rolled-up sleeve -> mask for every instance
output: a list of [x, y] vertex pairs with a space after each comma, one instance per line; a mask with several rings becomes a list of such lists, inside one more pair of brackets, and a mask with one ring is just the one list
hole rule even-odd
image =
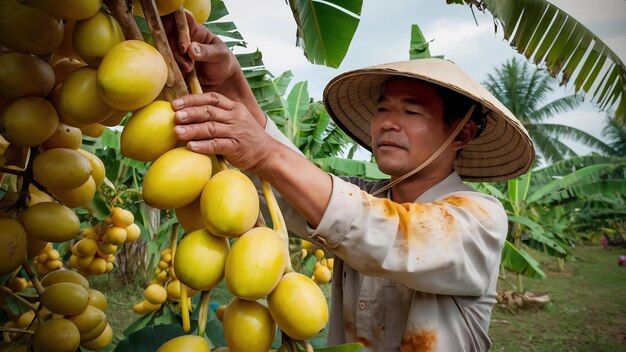
[[333, 176], [333, 188], [329, 204], [318, 227], [310, 230], [310, 237], [321, 241], [348, 265], [363, 274], [389, 278], [415, 290], [439, 294], [476, 296], [484, 293], [488, 288], [490, 274], [499, 261], [508, 226], [506, 214], [500, 202], [492, 197], [473, 191], [456, 191], [438, 198], [435, 202], [399, 204], [385, 198], [376, 198], [352, 184]]

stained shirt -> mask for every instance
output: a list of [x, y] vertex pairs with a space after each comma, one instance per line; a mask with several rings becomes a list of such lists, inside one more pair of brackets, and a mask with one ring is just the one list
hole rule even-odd
[[[393, 351], [440, 352], [487, 351], [491, 345], [488, 330], [492, 307], [495, 303], [496, 286], [502, 249], [507, 232], [507, 217], [503, 207], [497, 199], [476, 191], [463, 183], [457, 172], [452, 172], [449, 176], [423, 193], [412, 203], [400, 204], [387, 199], [370, 195], [389, 181], [365, 181], [361, 179], [332, 177], [333, 186], [329, 203], [317, 228], [311, 228], [298, 213], [279, 197], [279, 203], [289, 229], [303, 238], [321, 245], [334, 254], [335, 258], [332, 281], [331, 308], [328, 342], [329, 346], [349, 342], [361, 342], [365, 347], [364, 351]], [[296, 150], [269, 119], [265, 130], [283, 143]]]

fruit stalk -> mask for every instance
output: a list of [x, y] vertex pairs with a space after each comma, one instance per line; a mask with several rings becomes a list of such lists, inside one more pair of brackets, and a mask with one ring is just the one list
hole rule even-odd
[[143, 37], [139, 28], [135, 20], [131, 10], [126, 0], [103, 0], [112, 14], [119, 24], [124, 34], [125, 40], [131, 40], [131, 39], [143, 41]]
[[170, 261], [171, 265], [169, 269], [169, 273], [172, 279], [177, 280], [174, 269], [174, 263], [178, 237], [178, 229], [179, 223], [175, 223], [173, 226], [170, 241], [171, 256], [171, 260]]
[[189, 313], [188, 300], [187, 289], [185, 285], [181, 282], [180, 285], [180, 289], [181, 293], [180, 298], [181, 309], [183, 329], [184, 332], [189, 332], [190, 328], [190, 317]]
[[33, 284], [33, 286], [38, 294], [40, 297], [44, 291], [44, 289], [40, 282], [35, 275], [32, 269], [29, 265], [28, 260], [25, 260], [22, 265], [22, 266], [27, 274], [27, 275]]
[[28, 307], [33, 310], [35, 311], [38, 309], [34, 305], [12, 291], [8, 288], [4, 286], [0, 286], [0, 291], [5, 294], [12, 297]]
[[270, 185], [265, 179], [261, 179], [263, 192], [265, 196], [273, 226], [274, 231], [283, 239], [285, 252], [287, 260], [287, 265], [285, 271], [285, 273], [294, 271], [291, 263], [289, 249], [289, 239], [286, 224], [283, 217], [282, 213]]
[[32, 335], [36, 332], [32, 330], [21, 329], [19, 328], [4, 327], [0, 326], [0, 332], [19, 333], [27, 334]]
[[154, 0], [140, 0], [146, 21], [149, 29], [155, 42], [157, 48], [163, 57], [168, 67], [168, 77], [165, 86], [165, 94], [168, 100], [171, 101], [178, 97], [186, 96], [188, 92], [182, 73], [175, 60], [164, 29]]
[[199, 307], [200, 311], [199, 310], [198, 329], [198, 336], [204, 337], [208, 315], [209, 304], [210, 298], [210, 290], [206, 291], [202, 291], [201, 296]]
[[[174, 13], [176, 26], [180, 38], [181, 34], [186, 36], [188, 39], [190, 36], [190, 32], [189, 27], [183, 7], [181, 7]], [[199, 94], [203, 93], [203, 91], [196, 74], [195, 65], [191, 71], [191, 72], [187, 74], [187, 86], [189, 87], [189, 91], [193, 94]]]

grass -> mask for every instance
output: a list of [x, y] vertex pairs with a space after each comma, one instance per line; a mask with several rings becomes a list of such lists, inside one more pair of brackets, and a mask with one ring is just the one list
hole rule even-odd
[[[537, 312], [523, 311], [513, 314], [501, 308], [494, 307], [490, 332], [493, 343], [492, 351], [519, 352], [547, 351], [554, 352], [575, 352], [579, 351], [610, 352], [626, 351], [626, 267], [617, 266], [617, 255], [626, 254], [626, 249], [618, 248], [604, 249], [589, 246], [574, 248], [575, 261], [566, 263], [566, 272], [557, 272], [554, 259], [532, 251], [533, 256], [542, 262], [544, 268], [550, 277], [546, 280], [524, 278], [525, 289], [534, 293], [548, 293], [552, 302], [544, 309]], [[125, 285], [111, 276], [90, 278], [93, 287], [105, 293], [109, 300], [108, 317], [118, 339], [126, 327], [139, 317], [132, 312], [132, 305], [142, 299], [144, 284], [140, 282]], [[228, 302], [232, 296], [228, 292], [222, 282], [212, 293], [212, 298], [223, 304]], [[500, 290], [512, 288], [502, 280], [499, 285]], [[515, 277], [509, 273], [509, 280], [515, 283]], [[326, 286], [325, 293], [329, 294]]]
[[[516, 352], [543, 351], [557, 352], [562, 351], [584, 351], [607, 352], [626, 351], [626, 267], [617, 266], [617, 255], [626, 254], [626, 249], [616, 248], [605, 250], [599, 247], [580, 247], [574, 249], [575, 261], [567, 263], [565, 272], [557, 272], [555, 260], [535, 252], [532, 255], [543, 261], [543, 266], [550, 278], [544, 280], [524, 278], [525, 290], [535, 293], [548, 293], [552, 301], [545, 309], [538, 312], [521, 311], [514, 315], [503, 309], [494, 306], [490, 333], [493, 343], [492, 351]], [[512, 289], [501, 280], [499, 289]], [[510, 279], [514, 281], [514, 277], [510, 274]]]

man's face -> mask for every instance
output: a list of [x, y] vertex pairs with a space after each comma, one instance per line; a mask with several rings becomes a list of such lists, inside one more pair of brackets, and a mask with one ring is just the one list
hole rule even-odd
[[436, 89], [431, 84], [407, 78], [393, 78], [386, 83], [383, 93], [377, 105], [377, 109], [373, 117], [371, 126], [372, 132], [372, 149], [380, 170], [392, 176], [399, 177], [414, 169], [428, 158], [446, 139], [450, 132], [444, 121], [443, 114], [444, 110], [442, 101]]

